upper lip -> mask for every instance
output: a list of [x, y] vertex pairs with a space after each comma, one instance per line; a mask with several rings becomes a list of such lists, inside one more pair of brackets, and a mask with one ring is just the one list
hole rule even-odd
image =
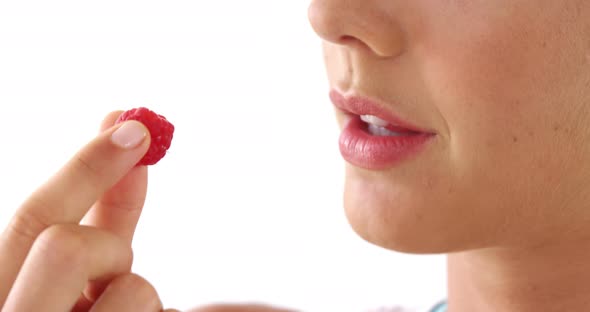
[[410, 131], [424, 133], [432, 133], [432, 132], [414, 125], [407, 121], [401, 119], [389, 110], [384, 108], [375, 101], [366, 97], [356, 95], [348, 96], [346, 97], [336, 90], [332, 90], [330, 93], [330, 98], [334, 105], [341, 110], [347, 113], [351, 113], [357, 115], [372, 115], [386, 121], [395, 126], [406, 129]]

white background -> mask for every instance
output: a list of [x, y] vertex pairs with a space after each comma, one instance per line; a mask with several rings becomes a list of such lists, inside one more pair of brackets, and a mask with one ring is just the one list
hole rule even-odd
[[21, 201], [96, 133], [101, 118], [111, 110], [147, 106], [169, 118], [177, 128], [170, 154], [157, 166], [151, 168], [148, 200], [134, 241], [135, 259], [134, 270], [149, 279], [158, 289], [166, 305], [183, 309], [213, 301], [260, 301], [312, 311], [362, 311], [370, 307], [392, 304], [426, 307], [445, 295], [444, 264], [442, 256], [409, 256], [387, 251], [361, 241], [349, 228], [341, 206], [343, 163], [337, 148], [338, 133], [328, 96], [319, 43], [306, 18], [307, 1], [267, 0], [186, 1], [115, 0], [97, 1], [55, 1], [0, 0], [0, 196], [0, 221], [3, 226]]

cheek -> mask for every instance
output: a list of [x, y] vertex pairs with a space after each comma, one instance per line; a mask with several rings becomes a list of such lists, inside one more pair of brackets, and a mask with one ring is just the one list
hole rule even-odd
[[449, 17], [457, 21], [453, 26], [431, 25], [435, 30], [422, 38], [423, 45], [418, 51], [423, 76], [432, 100], [443, 111], [451, 127], [464, 124], [470, 127], [493, 127], [495, 133], [514, 130], [528, 132], [531, 120], [536, 125], [548, 122], [566, 122], [576, 108], [574, 103], [564, 103], [562, 97], [566, 87], [576, 78], [571, 69], [579, 66], [582, 54], [575, 55], [576, 48], [571, 42], [582, 39], [570, 34], [573, 28], [567, 20], [571, 17], [560, 4], [551, 9], [547, 1], [539, 1], [544, 8], [537, 11], [530, 10], [530, 5], [524, 4], [520, 8], [516, 5], [506, 12], [488, 9], [496, 13], [489, 16], [476, 10], [464, 18], [459, 16]]
[[[565, 22], [559, 14], [524, 21], [516, 16], [509, 16], [472, 25], [460, 25], [455, 29], [442, 27], [429, 38], [427, 48], [420, 50], [422, 73], [431, 100], [439, 109], [448, 125], [450, 141], [449, 148], [453, 179], [472, 183], [468, 187], [473, 194], [478, 194], [481, 209], [490, 214], [505, 214], [513, 219], [514, 225], [522, 224], [522, 218], [540, 218], [536, 224], [541, 224], [546, 215], [538, 211], [549, 211], [569, 196], [577, 174], [576, 164], [570, 160], [584, 157], [576, 149], [583, 140], [577, 133], [581, 133], [580, 99], [571, 94], [579, 94], [578, 69], [584, 56], [573, 44], [572, 36], [564, 35]], [[528, 15], [515, 10], [514, 14]]]

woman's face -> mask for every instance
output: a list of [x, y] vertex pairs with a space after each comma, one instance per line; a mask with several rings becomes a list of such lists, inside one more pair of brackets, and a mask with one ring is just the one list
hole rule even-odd
[[[447, 252], [503, 245], [544, 244], [557, 236], [586, 234], [590, 211], [590, 64], [590, 1], [586, 0], [411, 0], [313, 0], [309, 10], [309, 17], [313, 27], [324, 40], [325, 61], [333, 99], [367, 97], [388, 112], [428, 134], [422, 142], [416, 139], [416, 133], [402, 133], [400, 140], [414, 147], [383, 160], [381, 150], [364, 145], [342, 150], [348, 161], [346, 172], [345, 207], [350, 224], [364, 238], [383, 247], [406, 252], [423, 253]], [[342, 128], [358, 117], [336, 109], [337, 118]], [[368, 139], [373, 145], [379, 140]], [[351, 155], [356, 151], [365, 155]]]

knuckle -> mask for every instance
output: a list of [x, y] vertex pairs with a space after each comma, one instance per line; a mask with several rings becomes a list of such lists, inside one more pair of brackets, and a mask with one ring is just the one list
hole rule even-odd
[[127, 250], [128, 251], [127, 256], [128, 265], [131, 269], [132, 263], [133, 265], [134, 256], [134, 252], [132, 247], [130, 246], [132, 245], [125, 245], [128, 247]]
[[133, 251], [131, 247], [131, 245], [125, 243], [117, 237], [118, 241], [119, 239], [120, 245], [119, 243], [120, 248], [116, 248], [119, 250], [117, 257], [124, 263], [123, 266], [129, 271], [131, 270], [133, 263]]
[[143, 203], [139, 202], [136, 200], [122, 200], [119, 198], [104, 198], [100, 200], [101, 204], [106, 206], [111, 207], [112, 210], [117, 211], [122, 211], [131, 213], [140, 211], [143, 207]]
[[134, 297], [140, 302], [141, 302], [148, 306], [161, 308], [162, 304], [159, 298], [159, 296], [156, 290], [151, 283], [142, 277], [134, 273], [130, 273], [123, 276], [119, 277], [117, 282], [121, 288], [126, 290], [132, 292]]
[[39, 234], [51, 225], [47, 217], [35, 213], [32, 211], [50, 211], [46, 202], [34, 196], [31, 196], [26, 204], [35, 205], [35, 209], [30, 209], [30, 207], [24, 207], [24, 209], [20, 209], [14, 216], [9, 223], [7, 228], [11, 234], [30, 242], [36, 240]]
[[86, 183], [90, 184], [89, 186], [93, 188], [98, 188], [101, 186], [102, 176], [100, 172], [93, 164], [86, 152], [82, 151], [74, 156], [73, 169], [84, 177], [82, 180]]
[[70, 271], [74, 269], [82, 269], [85, 265], [87, 261], [86, 257], [87, 253], [84, 250], [86, 245], [85, 241], [74, 225], [54, 225], [49, 227], [41, 233], [35, 243], [34, 247], [45, 259], [50, 265], [58, 270], [66, 270]]

